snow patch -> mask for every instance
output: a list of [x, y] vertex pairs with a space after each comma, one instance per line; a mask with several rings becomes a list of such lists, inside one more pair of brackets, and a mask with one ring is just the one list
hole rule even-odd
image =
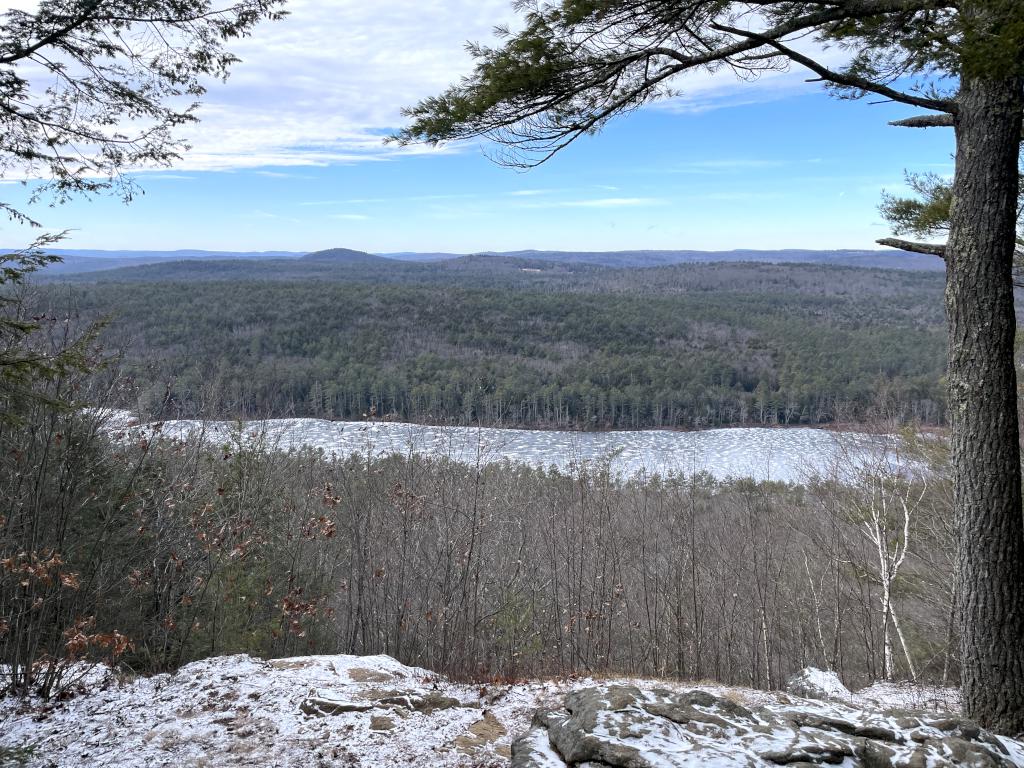
[[[28, 768], [68, 768], [168, 766], [302, 766], [428, 766], [442, 768], [506, 765], [512, 741], [528, 732], [536, 710], [560, 710], [566, 693], [599, 684], [590, 679], [533, 681], [514, 685], [458, 685], [428, 670], [404, 665], [389, 656], [324, 655], [266, 661], [242, 655], [206, 659], [183, 666], [177, 673], [130, 679], [94, 674], [88, 692], [66, 701], [49, 703], [0, 699], [0, 747], [35, 747]], [[944, 693], [910, 694], [904, 686], [877, 685], [853, 695], [854, 703], [793, 701], [782, 694], [747, 689], [621, 678], [613, 683], [645, 689], [644, 702], [659, 702], [669, 694], [700, 690], [747, 707], [837, 717], [904, 733], [898, 717], [863, 711], [861, 701], [900, 705], [952, 700]], [[625, 746], [641, 746], [667, 766], [693, 748], [678, 736], [701, 737], [710, 744], [705, 765], [737, 765], [741, 755], [724, 739], [731, 729], [694, 721], [692, 727], [666, 722], [662, 726], [613, 735]], [[544, 768], [561, 768], [565, 763], [545, 739], [532, 737], [529, 745]], [[354, 711], [304, 711], [303, 702], [316, 699], [358, 705]], [[1024, 745], [1009, 739], [1000, 740], [1016, 765], [1024, 766]], [[767, 733], [762, 746], [785, 742], [782, 734]], [[711, 718], [719, 711], [697, 705], [693, 708]]]
[[542, 468], [555, 467], [564, 472], [578, 467], [607, 465], [614, 474], [628, 477], [653, 474], [690, 476], [704, 471], [721, 480], [738, 477], [799, 483], [812, 474], [826, 472], [836, 458], [843, 457], [854, 465], [877, 462], [877, 455], [892, 445], [892, 436], [802, 428], [730, 428], [683, 432], [659, 430], [596, 432], [429, 426], [392, 422], [354, 422], [293, 418], [246, 422], [179, 420], [139, 424], [128, 411], [104, 410], [107, 431], [116, 437], [184, 439], [197, 438], [218, 446], [239, 439], [254, 444], [286, 450], [308, 447], [341, 457], [356, 455], [387, 456], [392, 454], [443, 457], [470, 464], [509, 461]]

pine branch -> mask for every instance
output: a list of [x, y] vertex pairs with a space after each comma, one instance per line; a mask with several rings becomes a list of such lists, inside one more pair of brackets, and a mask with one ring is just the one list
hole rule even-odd
[[814, 72], [819, 78], [843, 87], [874, 93], [895, 101], [912, 105], [931, 110], [952, 114], [956, 113], [956, 101], [941, 99], [930, 99], [913, 95], [850, 73], [839, 72], [828, 68], [811, 58], [791, 48], [769, 34], [762, 34], [712, 22], [711, 28], [749, 39], [774, 48], [782, 55]]

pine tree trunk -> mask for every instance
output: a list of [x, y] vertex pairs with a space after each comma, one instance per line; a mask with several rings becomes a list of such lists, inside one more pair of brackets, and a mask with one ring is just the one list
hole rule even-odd
[[1024, 518], [1022, 514], [1016, 378], [1013, 359], [1015, 325], [1011, 273], [1015, 231], [1018, 160], [1024, 99], [1020, 78], [991, 79], [964, 75], [962, 79], [955, 122], [957, 143], [956, 170], [947, 257], [946, 307], [949, 332], [949, 400], [952, 429], [952, 463], [957, 531], [958, 622], [961, 646], [964, 713], [993, 730], [1014, 734], [1024, 731]]

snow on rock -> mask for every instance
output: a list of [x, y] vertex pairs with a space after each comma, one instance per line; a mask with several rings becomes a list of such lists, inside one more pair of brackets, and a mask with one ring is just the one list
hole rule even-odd
[[812, 667], [807, 667], [788, 680], [785, 690], [794, 695], [809, 698], [826, 700], [851, 701], [852, 694], [841, 681], [836, 672], [826, 671]]
[[958, 712], [962, 706], [959, 689], [916, 684], [909, 682], [877, 682], [853, 694], [852, 701], [859, 705], [871, 708], [924, 710]]
[[1021, 743], [991, 735], [971, 722], [951, 715], [870, 712], [838, 703], [804, 700], [782, 702], [750, 708], [727, 698], [699, 690], [685, 691], [607, 684], [569, 692], [561, 708], [536, 714], [529, 733], [512, 744], [512, 768], [562, 768], [566, 766], [599, 765], [605, 768], [677, 768], [707, 766], [719, 768], [782, 765], [828, 765], [869, 766], [873, 768], [967, 766], [991, 768], [1020, 765]]
[[[62, 703], [22, 709], [13, 701], [0, 701], [0, 747], [35, 747], [29, 766], [64, 768], [96, 766], [196, 766], [408, 766], [506, 765], [510, 736], [487, 738], [492, 732], [474, 724], [484, 719], [479, 688], [452, 685], [427, 670], [404, 666], [389, 657], [320, 656], [264, 661], [245, 656], [229, 656], [192, 663], [175, 673], [113, 684]], [[524, 730], [529, 715], [517, 719], [515, 710], [526, 710], [526, 704], [495, 705], [491, 718], [501, 718], [503, 729]], [[526, 697], [531, 705], [545, 699], [543, 683], [535, 685]]]
[[625, 679], [601, 683], [588, 679], [535, 681], [513, 685], [461, 685], [421, 668], [408, 667], [387, 656], [315, 656], [265, 661], [242, 655], [196, 661], [171, 674], [129, 679], [112, 674], [92, 676], [85, 693], [61, 702], [0, 700], [0, 749], [32, 748], [27, 768], [153, 767], [216, 768], [223, 766], [320, 768], [491, 767], [514, 765], [523, 768], [562, 768], [589, 760], [591, 765], [669, 768], [673, 766], [754, 766], [790, 761], [881, 766], [1024, 765], [1024, 743], [992, 737], [956, 716], [883, 714], [861, 708], [862, 701], [934, 706], [939, 688], [915, 698], [901, 686], [873, 686], [846, 703], [818, 701], [747, 689]]

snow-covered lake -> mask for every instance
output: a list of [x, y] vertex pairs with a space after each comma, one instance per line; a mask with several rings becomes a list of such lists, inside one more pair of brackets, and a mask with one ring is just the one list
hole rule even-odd
[[[182, 438], [199, 432], [211, 443], [225, 443], [244, 435], [246, 439], [264, 439], [267, 446], [286, 450], [306, 446], [341, 456], [357, 454], [386, 455], [395, 453], [445, 457], [472, 464], [508, 460], [567, 471], [585, 462], [595, 466], [607, 461], [613, 473], [621, 475], [677, 473], [688, 476], [703, 470], [720, 479], [739, 477], [798, 482], [815, 472], [826, 472], [837, 460], [847, 467], [878, 460], [892, 440], [882, 436], [804, 428], [732, 428], [687, 432], [659, 430], [588, 432], [428, 426], [389, 422], [349, 422], [299, 418], [246, 422], [175, 420], [160, 422], [159, 433], [168, 438]], [[154, 425], [139, 425], [127, 411], [111, 412], [107, 428], [117, 431], [129, 425], [150, 431]]]

